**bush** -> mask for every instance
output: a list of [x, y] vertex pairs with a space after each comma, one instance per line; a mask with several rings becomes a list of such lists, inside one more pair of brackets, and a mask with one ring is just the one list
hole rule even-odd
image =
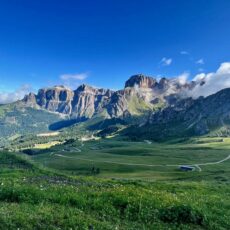
[[164, 222], [174, 223], [183, 224], [191, 224], [204, 225], [205, 223], [205, 219], [206, 219], [204, 215], [198, 211], [193, 209], [189, 206], [181, 205], [177, 205], [179, 206], [174, 206], [164, 209], [160, 210], [160, 219]]

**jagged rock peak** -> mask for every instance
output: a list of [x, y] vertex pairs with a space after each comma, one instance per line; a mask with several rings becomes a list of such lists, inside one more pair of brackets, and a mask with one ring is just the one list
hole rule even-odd
[[93, 91], [97, 89], [91, 86], [86, 84], [83, 84], [79, 86], [76, 90], [77, 91]]
[[157, 80], [151, 77], [143, 75], [144, 74], [137, 74], [132, 76], [127, 80], [125, 84], [125, 88], [129, 87], [133, 87], [137, 86], [141, 88], [152, 88], [157, 84]]
[[65, 91], [65, 90], [68, 91], [72, 91], [69, 87], [62, 85], [54, 85], [56, 86], [41, 88], [40, 90], [46, 91], [50, 90]]
[[27, 95], [25, 95], [22, 101], [26, 103], [26, 105], [32, 106], [32, 107], [36, 105], [36, 95], [34, 93], [30, 93]]
[[91, 86], [86, 84], [83, 84], [79, 86], [75, 91], [75, 93], [79, 93], [83, 92], [87, 93], [100, 94], [109, 94], [113, 93], [113, 91], [109, 89], [99, 88]]

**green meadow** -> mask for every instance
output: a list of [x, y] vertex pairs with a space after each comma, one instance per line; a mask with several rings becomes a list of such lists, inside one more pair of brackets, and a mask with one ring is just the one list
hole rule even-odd
[[[111, 138], [82, 142], [78, 141], [52, 146], [48, 149], [37, 149], [33, 156], [21, 153], [5, 152], [0, 152], [0, 229], [97, 229], [101, 230], [112, 229], [124, 230], [129, 229], [186, 229], [230, 229], [230, 160], [228, 160], [230, 144], [230, 138], [205, 138], [193, 139], [185, 141], [177, 140], [169, 143], [131, 142], [116, 138]], [[179, 169], [179, 165], [195, 165], [198, 164], [208, 164], [189, 172], [184, 172]]]
[[[142, 179], [150, 181], [163, 180], [186, 180], [199, 181], [203, 180], [220, 181], [229, 181], [230, 177], [230, 159], [220, 163], [216, 163], [226, 158], [230, 155], [229, 151], [230, 147], [230, 138], [208, 138], [192, 139], [188, 141], [180, 143], [180, 141], [172, 143], [151, 143], [147, 141], [143, 142], [133, 142], [125, 141], [114, 138], [103, 139], [84, 142], [76, 142], [73, 144], [62, 145], [51, 148], [41, 154], [34, 155], [31, 159], [46, 167], [76, 175], [90, 175], [93, 167], [101, 170], [97, 177], [123, 179]], [[194, 166], [195, 170], [191, 172], [183, 172], [179, 169], [180, 165], [190, 165]], [[193, 165], [202, 164], [198, 167]]]

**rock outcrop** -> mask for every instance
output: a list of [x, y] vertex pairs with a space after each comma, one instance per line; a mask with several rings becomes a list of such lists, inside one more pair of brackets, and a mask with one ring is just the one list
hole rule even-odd
[[156, 79], [140, 74], [136, 75], [134, 75], [129, 78], [126, 82], [125, 84], [125, 88], [130, 87], [136, 87], [136, 86], [140, 88], [153, 88], [157, 83]]
[[106, 89], [99, 89], [86, 85], [81, 85], [74, 91], [74, 95], [72, 103], [72, 115], [79, 118], [82, 117], [89, 118], [98, 113], [99, 113], [103, 112], [104, 108], [109, 104], [111, 97], [112, 96], [114, 92], [110, 90]]
[[42, 108], [52, 112], [57, 112], [65, 114], [70, 114], [72, 111], [72, 105], [71, 105], [73, 98], [74, 94], [72, 90], [63, 86], [55, 86], [52, 88], [47, 88], [41, 89], [39, 90], [37, 95], [36, 96], [36, 101], [38, 105]]

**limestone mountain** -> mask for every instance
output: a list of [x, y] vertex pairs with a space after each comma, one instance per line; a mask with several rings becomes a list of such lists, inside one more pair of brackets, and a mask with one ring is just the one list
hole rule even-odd
[[181, 92], [184, 89], [188, 87], [188, 84], [182, 84], [175, 80], [170, 80], [163, 77], [159, 82], [154, 78], [139, 74], [133, 76], [127, 81], [126, 81], [124, 89], [116, 91], [108, 90], [110, 89], [95, 88], [84, 84], [79, 86], [75, 91], [63, 86], [56, 86], [49, 88], [40, 89], [37, 95], [33, 94], [26, 95], [23, 101], [26, 106], [39, 109], [44, 109], [51, 112], [55, 112], [68, 115], [72, 118], [90, 118], [98, 114], [103, 114], [106, 118], [119, 117], [123, 117], [129, 115], [140, 115], [145, 111], [155, 109], [171, 103], [171, 99]]
[[141, 74], [137, 74], [139, 75], [134, 75], [129, 78], [131, 79], [128, 79], [125, 83], [125, 88], [138, 86], [140, 88], [152, 88], [157, 84], [157, 80], [151, 77], [145, 76]]

